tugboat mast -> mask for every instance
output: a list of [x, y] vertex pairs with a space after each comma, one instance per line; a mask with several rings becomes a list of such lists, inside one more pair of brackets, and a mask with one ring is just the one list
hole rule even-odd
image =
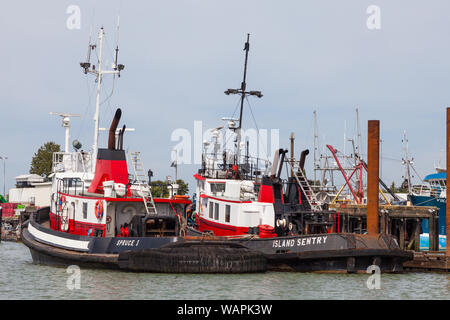
[[[236, 163], [238, 166], [240, 162], [241, 136], [242, 123], [244, 102], [246, 95], [253, 95], [259, 98], [263, 97], [261, 91], [246, 91], [246, 76], [247, 72], [248, 54], [250, 45], [249, 40], [250, 34], [247, 34], [247, 41], [244, 48], [245, 54], [244, 72], [243, 76], [243, 80], [241, 84], [241, 89], [229, 89], [225, 91], [225, 95], [234, 94], [240, 94], [241, 96], [240, 114], [239, 119], [239, 123], [237, 127], [232, 128], [236, 133], [237, 136], [236, 141], [237, 145], [236, 156]], [[232, 120], [234, 119], [229, 119]]]
[[238, 129], [241, 129], [241, 125], [243, 113], [243, 108], [245, 96], [246, 85], [246, 81], [247, 65], [248, 61], [249, 43], [249, 38], [250, 34], [247, 34], [247, 41], [245, 44], [244, 51], [246, 52], [245, 55], [244, 72], [243, 76], [243, 80], [241, 84], [241, 102], [240, 111], [239, 124]]
[[[99, 37], [100, 44], [98, 62], [98, 67], [96, 75], [97, 86], [96, 109], [94, 117], [94, 140], [93, 151], [92, 168], [92, 172], [95, 172], [95, 167], [98, 149], [98, 144], [99, 122], [100, 96], [101, 91], [102, 71], [102, 63], [103, 41], [104, 31], [103, 26], [100, 30]], [[95, 74], [95, 68], [94, 71]]]
[[94, 140], [92, 157], [91, 162], [91, 166], [92, 172], [95, 172], [95, 166], [97, 157], [98, 147], [99, 123], [100, 99], [102, 76], [105, 74], [112, 74], [120, 76], [120, 71], [124, 69], [124, 65], [120, 64], [117, 64], [118, 48], [117, 46], [116, 49], [115, 60], [113, 64], [113, 70], [102, 70], [103, 64], [102, 58], [103, 50], [104, 28], [102, 27], [99, 33], [99, 46], [98, 65], [97, 69], [94, 64], [91, 69], [90, 60], [90, 51], [95, 49], [97, 46], [89, 44], [87, 62], [80, 63], [80, 65], [84, 70], [84, 74], [90, 73], [96, 75], [97, 88], [96, 105], [96, 109], [94, 117]]

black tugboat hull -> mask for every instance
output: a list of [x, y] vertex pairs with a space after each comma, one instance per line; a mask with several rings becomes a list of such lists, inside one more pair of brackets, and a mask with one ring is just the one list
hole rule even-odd
[[375, 265], [379, 267], [381, 272], [388, 273], [398, 273], [403, 272], [403, 262], [413, 259], [413, 252], [401, 250], [395, 240], [390, 236], [383, 234], [374, 236], [355, 234], [318, 234], [286, 237], [266, 239], [242, 240], [236, 240], [248, 248], [265, 253], [269, 271], [314, 272], [365, 273], [369, 266]]
[[367, 273], [369, 267], [375, 265], [379, 267], [382, 273], [403, 273], [403, 262], [410, 260], [410, 254], [402, 251], [394, 252], [390, 250], [372, 250], [347, 250], [337, 253], [335, 252], [324, 252], [304, 255], [298, 254], [285, 254], [281, 257], [278, 255], [266, 255], [268, 262], [268, 269], [272, 271], [294, 272], [343, 273]]
[[39, 242], [30, 233], [26, 227], [22, 232], [22, 242], [29, 248], [33, 261], [33, 263], [38, 264], [65, 267], [72, 265], [89, 268], [114, 269], [119, 269], [117, 260], [118, 258], [118, 254], [99, 254], [83, 253], [72, 250], [63, 249]]
[[23, 229], [22, 242], [29, 247], [34, 263], [61, 266], [77, 265], [81, 267], [117, 269], [141, 272], [188, 273], [238, 273], [271, 271], [351, 273], [366, 272], [369, 266], [377, 265], [383, 273], [397, 273], [403, 271], [403, 262], [413, 259], [413, 253], [401, 250], [391, 236], [383, 235], [374, 236], [351, 234], [324, 234], [269, 238], [226, 239], [222, 237], [200, 237], [196, 236], [180, 237], [157, 237], [111, 238], [78, 236], [46, 228], [32, 219]]

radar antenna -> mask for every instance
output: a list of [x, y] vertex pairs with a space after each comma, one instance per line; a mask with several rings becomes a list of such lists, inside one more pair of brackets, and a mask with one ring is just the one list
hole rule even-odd
[[62, 119], [62, 125], [65, 129], [65, 152], [68, 153], [69, 151], [70, 130], [70, 118], [73, 117], [81, 117], [81, 115], [77, 114], [72, 114], [56, 112], [50, 112], [51, 115], [57, 115], [61, 117]]

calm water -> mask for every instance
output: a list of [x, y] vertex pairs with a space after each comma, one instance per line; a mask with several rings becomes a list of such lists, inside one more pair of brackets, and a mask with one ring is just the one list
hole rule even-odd
[[33, 264], [28, 248], [21, 243], [1, 242], [0, 247], [0, 299], [266, 299], [270, 300], [275, 299], [450, 299], [450, 275], [430, 273], [409, 273], [397, 275], [381, 274], [381, 289], [368, 289], [366, 283], [369, 276], [365, 274], [357, 275], [295, 273], [270, 272], [263, 274], [225, 275], [210, 275], [127, 273], [128, 272], [81, 269], [80, 289], [71, 290], [67, 288], [67, 280], [70, 275], [65, 268], [50, 267]]

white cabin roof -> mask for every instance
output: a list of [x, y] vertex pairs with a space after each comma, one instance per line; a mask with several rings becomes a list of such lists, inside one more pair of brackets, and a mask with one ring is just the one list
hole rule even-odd
[[39, 183], [44, 182], [44, 177], [42, 177], [36, 174], [24, 174], [16, 177], [16, 182], [24, 182], [35, 183]]

